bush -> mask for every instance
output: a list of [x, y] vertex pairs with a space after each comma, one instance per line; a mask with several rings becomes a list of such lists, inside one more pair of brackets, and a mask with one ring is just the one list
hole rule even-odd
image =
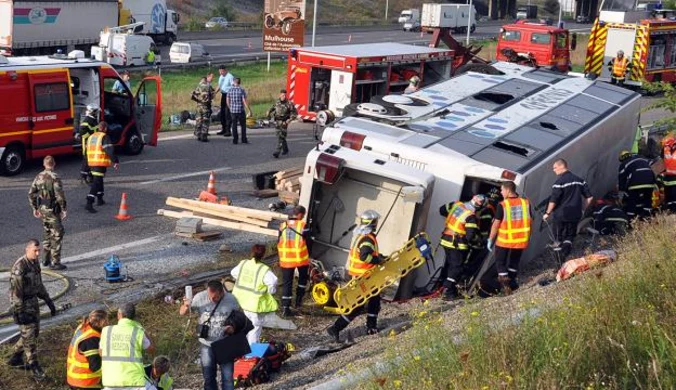
[[228, 22], [232, 22], [236, 20], [237, 14], [230, 4], [228, 4], [223, 0], [217, 2], [212, 10], [211, 15], [215, 17], [224, 17]]
[[205, 23], [201, 21], [194, 17], [190, 17], [186, 22], [184, 26], [185, 30], [188, 31], [200, 31], [205, 29]]

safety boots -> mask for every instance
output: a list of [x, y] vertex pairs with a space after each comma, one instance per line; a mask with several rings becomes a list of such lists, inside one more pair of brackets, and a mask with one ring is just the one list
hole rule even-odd
[[326, 329], [327, 334], [333, 338], [336, 343], [339, 343], [339, 333], [349, 325], [350, 321], [344, 316], [340, 316], [333, 325]]
[[89, 212], [90, 213], [97, 213], [97, 209], [96, 211], [93, 207], [93, 201], [90, 202], [88, 199], [86, 206], [85, 205], [85, 210]]
[[512, 291], [511, 284], [511, 278], [508, 277], [510, 276], [503, 275], [499, 275], [498, 277], [498, 281], [501, 286], [501, 290], [503, 294], [507, 296], [511, 295]]
[[31, 364], [31, 370], [35, 379], [40, 380], [45, 378], [45, 374], [43, 370], [37, 361], [36, 361]]
[[24, 368], [25, 366], [24, 360], [23, 357], [23, 352], [14, 352], [7, 361], [7, 365], [11, 367], [18, 368]]
[[97, 198], [97, 200], [96, 205], [98, 206], [102, 206], [106, 204], [107, 203], [103, 200], [102, 196], [101, 198]]
[[292, 318], [294, 317], [298, 318], [302, 317], [302, 314], [297, 310], [290, 307], [283, 307], [282, 313], [282, 317], [285, 318]]

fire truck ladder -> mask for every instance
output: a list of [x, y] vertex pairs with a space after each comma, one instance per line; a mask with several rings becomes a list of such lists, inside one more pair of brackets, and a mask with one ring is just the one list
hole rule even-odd
[[481, 46], [475, 47], [472, 44], [466, 47], [459, 42], [452, 36], [450, 28], [444, 27], [436, 27], [431, 30], [433, 30], [433, 34], [429, 44], [429, 48], [437, 48], [442, 41], [450, 49], [454, 51], [454, 57], [452, 65], [452, 69], [457, 69], [461, 66], [470, 62], [488, 64], [490, 62], [478, 56], [478, 54], [482, 47]]

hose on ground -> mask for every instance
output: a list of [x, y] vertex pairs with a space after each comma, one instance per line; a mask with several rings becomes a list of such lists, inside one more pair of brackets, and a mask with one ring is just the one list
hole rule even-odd
[[[50, 296], [54, 302], [55, 301], [66, 294], [70, 290], [71, 282], [69, 278], [59, 273], [49, 270], [42, 270], [42, 274], [50, 276], [63, 281], [65, 285], [62, 289], [58, 291], [55, 295]], [[8, 324], [13, 322], [13, 318], [11, 316], [11, 309], [1, 312], [0, 313], [0, 325]], [[0, 268], [0, 272], [11, 272], [11, 270], [6, 268]], [[45, 305], [44, 301], [40, 301], [40, 306]], [[45, 314], [45, 313], [41, 313], [41, 317]], [[48, 312], [46, 314], [50, 313]]]

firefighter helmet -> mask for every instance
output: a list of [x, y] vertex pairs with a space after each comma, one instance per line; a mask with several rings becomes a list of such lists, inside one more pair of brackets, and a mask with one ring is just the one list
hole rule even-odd
[[617, 55], [620, 56], [624, 56], [624, 54], [625, 54], [623, 50], [618, 50]]
[[363, 226], [368, 226], [372, 225], [376, 227], [378, 220], [380, 217], [379, 213], [373, 210], [366, 210], [361, 214], [360, 219], [360, 224]]
[[496, 203], [498, 202], [501, 196], [500, 191], [498, 187], [492, 187], [485, 196], [486, 196], [487, 200]]
[[474, 196], [470, 202], [475, 209], [478, 210], [484, 207], [486, 204], [487, 199], [485, 195], [482, 194], [478, 194]]
[[631, 152], [627, 150], [624, 150], [620, 152], [619, 159], [621, 161], [623, 161], [630, 157], [632, 154]]

